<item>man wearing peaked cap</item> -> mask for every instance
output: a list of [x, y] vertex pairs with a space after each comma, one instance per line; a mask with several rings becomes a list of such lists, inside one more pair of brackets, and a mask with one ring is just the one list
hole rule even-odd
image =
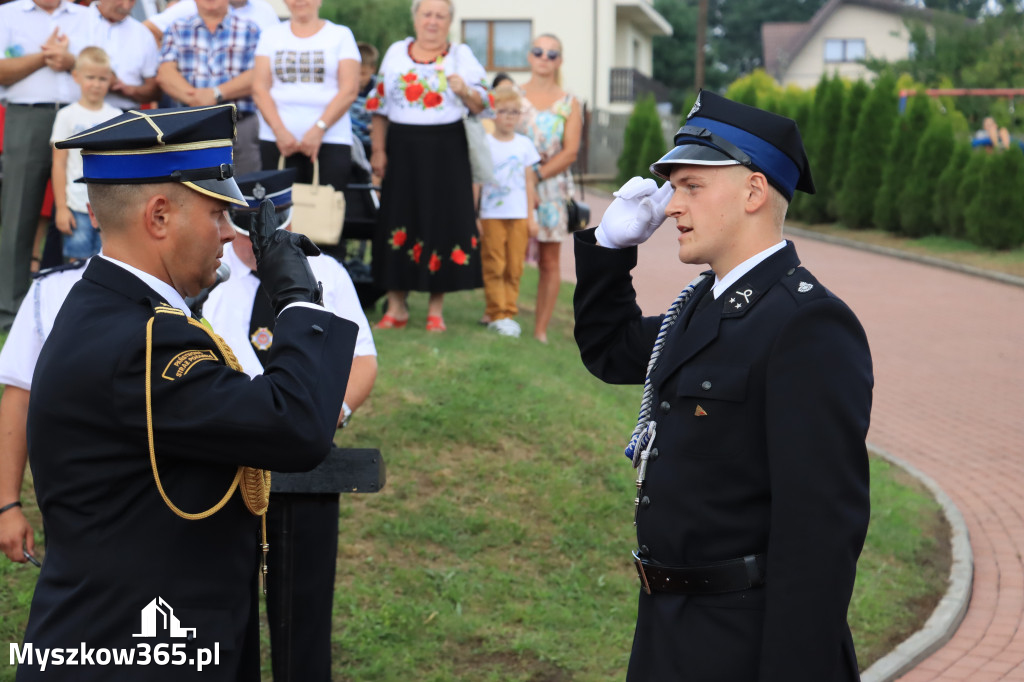
[[[331, 680], [331, 639], [338, 540], [339, 493], [311, 491], [302, 484], [306, 476], [275, 472], [267, 517], [270, 588], [266, 598], [274, 680]], [[295, 169], [254, 172], [236, 178], [247, 207], [231, 206], [228, 217], [236, 232], [236, 240], [225, 246], [223, 262], [231, 267], [232, 277], [214, 290], [202, 310], [211, 323], [232, 349], [244, 371], [253, 378], [262, 374], [277, 343], [273, 310], [262, 286], [250, 240], [250, 227], [263, 199], [274, 203], [281, 229], [302, 230], [302, 225], [292, 225], [292, 186]], [[361, 308], [354, 285], [343, 266], [327, 254], [308, 259], [314, 276], [323, 286], [323, 304], [327, 309], [358, 324], [359, 329], [339, 422], [345, 424], [368, 397], [377, 373], [376, 351], [369, 324]], [[316, 479], [322, 490], [330, 485], [329, 476], [320, 471]]]
[[[673, 680], [787, 682], [857, 681], [858, 667], [846, 616], [869, 517], [868, 468], [865, 444], [873, 381], [867, 337], [853, 312], [800, 264], [793, 243], [783, 240], [783, 221], [794, 191], [814, 192], [811, 171], [794, 121], [702, 91], [674, 141], [676, 146], [650, 167], [666, 184], [634, 177], [621, 188], [596, 229], [576, 233], [576, 337], [585, 366], [605, 382], [645, 384], [638, 421], [625, 449], [636, 469], [637, 492], [633, 507], [638, 542], [632, 556], [640, 587], [637, 622], [627, 676], [630, 681]], [[687, 285], [665, 315], [643, 316], [629, 274], [637, 263], [637, 250], [668, 217], [676, 229], [680, 261], [712, 268]]]
[[[224, 341], [193, 316], [185, 301], [213, 284], [224, 245], [235, 237], [225, 208], [246, 204], [232, 175], [230, 143], [234, 133], [233, 106], [132, 112], [57, 145], [81, 147], [91, 209], [101, 224], [102, 249], [71, 290], [40, 353], [32, 382], [28, 419], [29, 458], [46, 533], [46, 550], [24, 641], [39, 649], [132, 649], [139, 665], [161, 644], [186, 660], [181, 665], [107, 666], [87, 659], [63, 668], [29, 660], [18, 665], [18, 680], [260, 680], [256, 597], [261, 551], [260, 515], [265, 514], [268, 482], [263, 470], [294, 471], [313, 469], [329, 452], [340, 412], [356, 337], [356, 325], [322, 309], [320, 288], [306, 259], [316, 248], [301, 236], [277, 230], [272, 202], [265, 202], [253, 228], [257, 267], [276, 316], [275, 345], [264, 376], [250, 379]], [[190, 662], [208, 661], [201, 672]]]

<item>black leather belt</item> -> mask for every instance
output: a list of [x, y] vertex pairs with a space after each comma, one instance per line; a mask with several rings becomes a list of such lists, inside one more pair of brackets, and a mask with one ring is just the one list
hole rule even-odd
[[67, 103], [57, 102], [38, 102], [36, 103], [9, 103], [8, 106], [14, 106], [35, 108], [60, 109], [67, 105]]
[[741, 558], [695, 566], [675, 567], [659, 565], [641, 559], [637, 552], [633, 551], [633, 558], [642, 587], [647, 594], [658, 592], [691, 595], [719, 594], [740, 591], [763, 585], [765, 581], [766, 556], [762, 554], [749, 555]]

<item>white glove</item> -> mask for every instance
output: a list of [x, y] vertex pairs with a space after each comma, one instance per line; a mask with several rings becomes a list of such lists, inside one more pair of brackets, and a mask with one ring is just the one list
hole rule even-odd
[[619, 249], [643, 244], [666, 219], [665, 209], [673, 193], [673, 188], [667, 181], [659, 188], [655, 180], [633, 177], [612, 195], [616, 198], [605, 212], [599, 225], [595, 231], [595, 237], [598, 244], [604, 247]]

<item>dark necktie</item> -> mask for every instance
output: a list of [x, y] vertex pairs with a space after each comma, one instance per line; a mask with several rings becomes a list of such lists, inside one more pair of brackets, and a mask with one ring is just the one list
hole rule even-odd
[[276, 317], [269, 297], [261, 283], [255, 293], [250, 323], [250, 341], [260, 363], [265, 367], [268, 363]]

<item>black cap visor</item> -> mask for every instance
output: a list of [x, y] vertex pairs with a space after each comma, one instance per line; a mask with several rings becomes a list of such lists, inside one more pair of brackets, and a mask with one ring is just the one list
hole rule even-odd
[[246, 207], [248, 206], [234, 178], [229, 177], [224, 179], [195, 179], [183, 181], [183, 184], [200, 193], [236, 205]]
[[715, 148], [701, 144], [693, 143], [675, 147], [656, 162], [650, 166], [650, 171], [658, 177], [667, 180], [675, 166], [682, 165], [700, 165], [717, 166], [740, 165], [740, 162]]

